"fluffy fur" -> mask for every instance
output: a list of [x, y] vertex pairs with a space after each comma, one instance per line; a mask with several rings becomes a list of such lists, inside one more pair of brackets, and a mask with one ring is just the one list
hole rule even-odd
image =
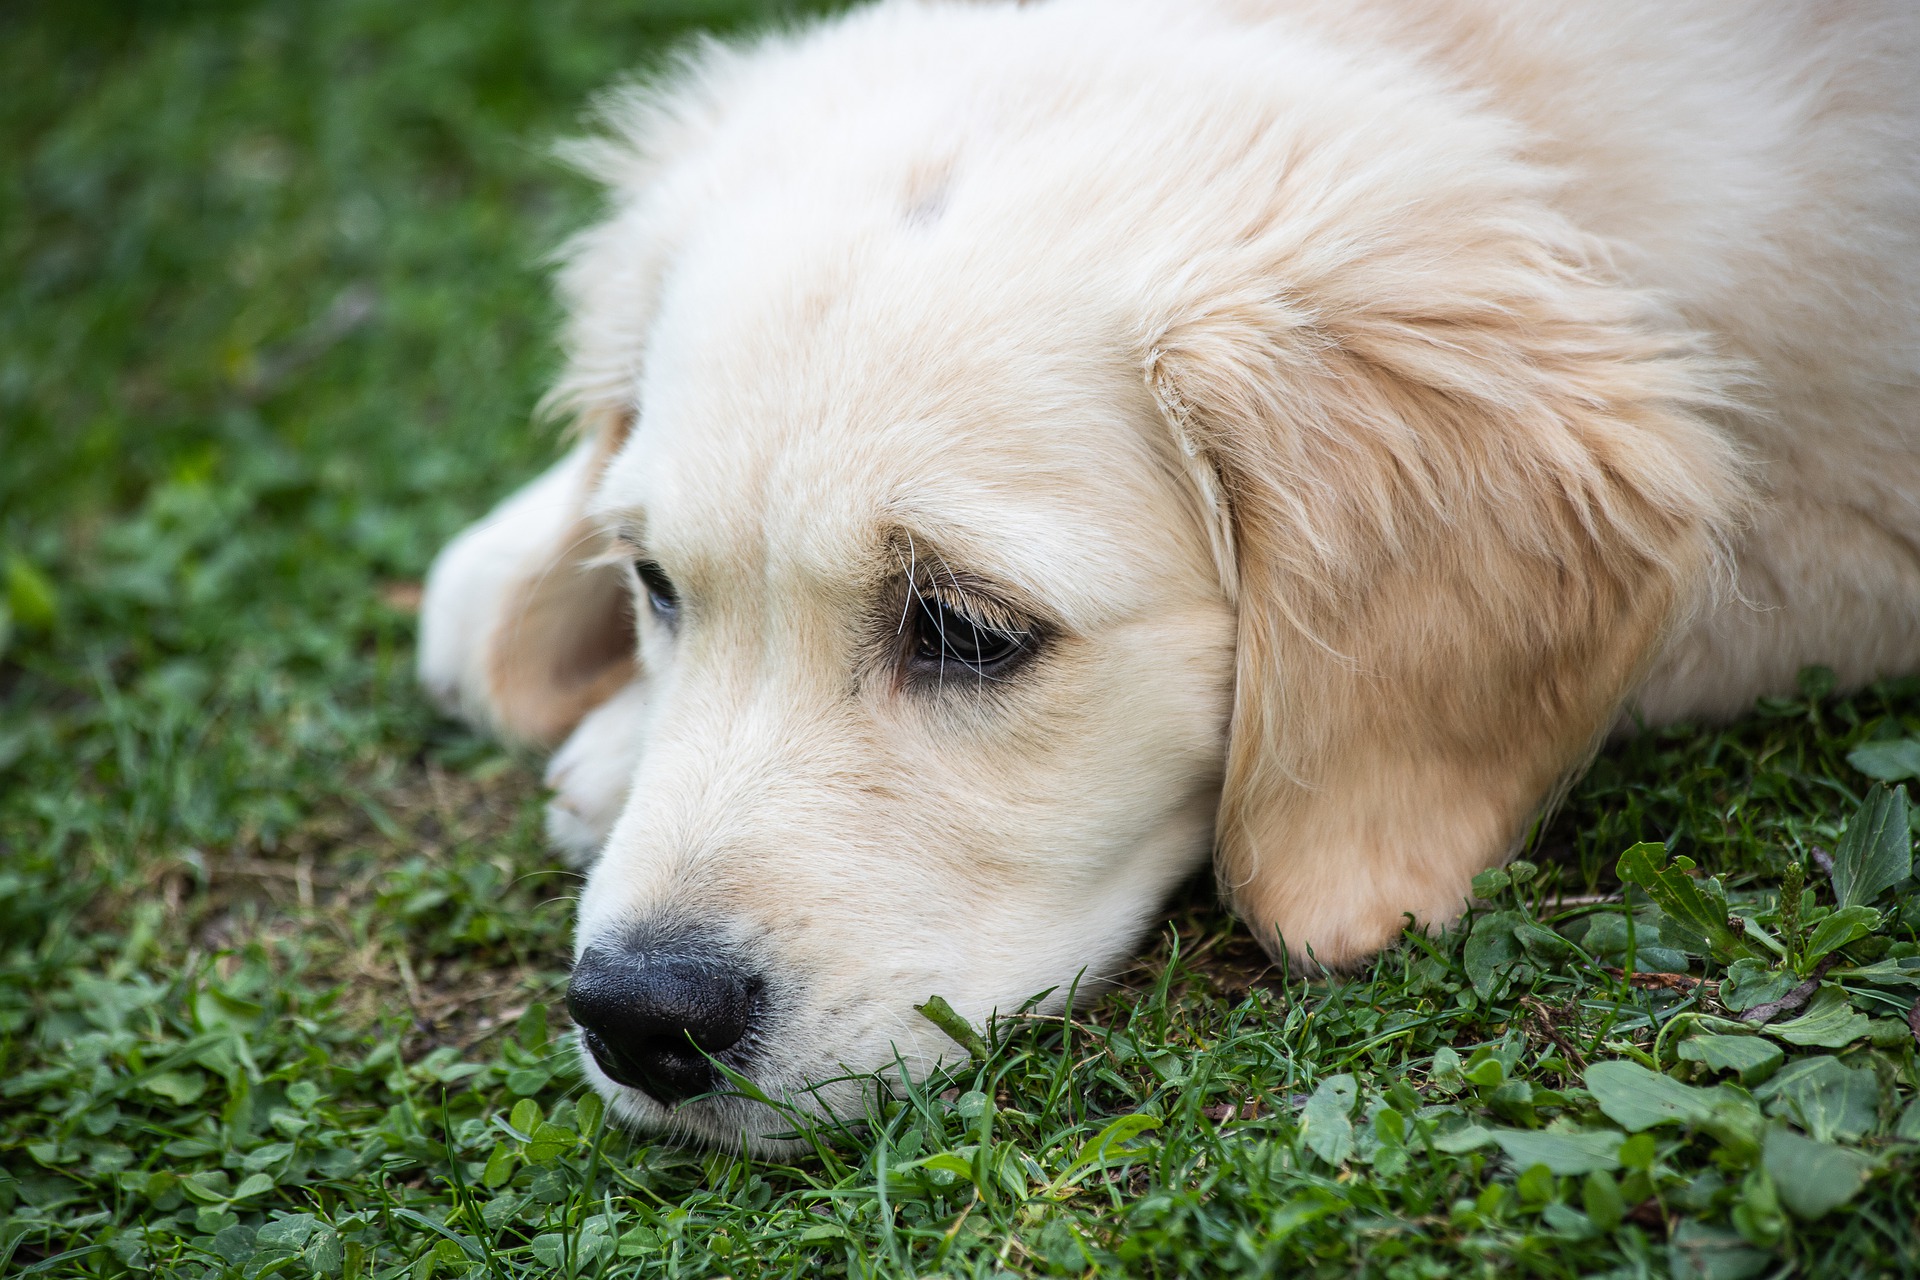
[[[1268, 947], [1336, 967], [1461, 910], [1473, 874], [1499, 861], [1611, 725], [1735, 714], [1819, 661], [1851, 685], [1920, 665], [1920, 10], [1893, 0], [1053, 0], [1031, 5], [887, 1], [825, 24], [739, 46], [704, 44], [658, 84], [614, 99], [606, 134], [579, 151], [612, 192], [612, 209], [566, 256], [567, 366], [553, 402], [584, 424], [573, 453], [445, 551], [427, 587], [421, 673], [448, 704], [512, 737], [561, 745], [552, 768], [554, 840], [592, 866], [580, 909], [580, 946], [634, 925], [696, 921], [764, 966], [774, 1012], [740, 1065], [768, 1092], [831, 1108], [853, 1097], [839, 1068], [924, 1067], [950, 1046], [910, 1008], [936, 992], [976, 1021], [1049, 988], [1051, 1008], [1122, 961], [1173, 885], [1211, 855], [1233, 904]], [[1034, 659], [1004, 680], [903, 681], [892, 638], [913, 591], [980, 592], [1045, 637]], [[779, 1124], [741, 1099], [705, 1098], [668, 1112], [588, 1070], [633, 1120], [729, 1142]], [[631, 605], [633, 556], [658, 561], [684, 599], [675, 627]]]

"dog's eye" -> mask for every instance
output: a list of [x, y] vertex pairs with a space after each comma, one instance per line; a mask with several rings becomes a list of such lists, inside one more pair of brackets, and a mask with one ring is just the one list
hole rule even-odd
[[1003, 629], [979, 622], [935, 597], [918, 594], [913, 641], [915, 658], [927, 664], [959, 663], [984, 673], [1004, 665], [1024, 652], [1029, 642], [1029, 633]]
[[680, 603], [678, 595], [671, 581], [657, 563], [645, 560], [635, 561], [636, 573], [647, 594], [651, 608], [662, 621], [671, 622], [676, 619]]

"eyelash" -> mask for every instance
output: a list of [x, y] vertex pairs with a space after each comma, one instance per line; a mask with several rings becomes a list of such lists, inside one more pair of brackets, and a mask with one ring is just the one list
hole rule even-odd
[[949, 661], [980, 676], [991, 675], [1014, 664], [1032, 651], [1039, 637], [1033, 629], [1016, 625], [1011, 619], [1001, 622], [984, 621], [937, 590], [911, 586], [910, 600], [900, 628], [910, 643], [908, 659], [921, 669], [944, 669]]
[[637, 577], [648, 598], [650, 606], [655, 614], [661, 621], [670, 624], [677, 620], [680, 604], [679, 596], [671, 581], [657, 563], [649, 560], [635, 560], [634, 567]]

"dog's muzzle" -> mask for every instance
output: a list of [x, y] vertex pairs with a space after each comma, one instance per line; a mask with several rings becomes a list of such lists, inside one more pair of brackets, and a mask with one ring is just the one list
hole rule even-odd
[[567, 1006], [586, 1048], [602, 1071], [618, 1083], [642, 1091], [666, 1107], [712, 1090], [721, 1083], [712, 1061], [724, 1055], [729, 1068], [748, 1042], [763, 1001], [764, 981], [724, 949], [684, 944], [654, 950], [638, 945], [590, 948], [577, 962], [567, 994]]

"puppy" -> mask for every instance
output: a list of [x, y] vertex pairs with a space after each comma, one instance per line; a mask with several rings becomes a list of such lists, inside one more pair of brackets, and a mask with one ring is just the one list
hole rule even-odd
[[583, 157], [612, 193], [608, 217], [573, 242], [559, 281], [570, 315], [556, 404], [580, 424], [572, 453], [444, 551], [427, 585], [420, 672], [442, 701], [509, 738], [554, 745], [552, 838], [586, 865], [571, 1002], [593, 1082], [632, 1124], [772, 1147], [788, 1122], [717, 1077], [714, 1060], [804, 1111], [857, 1107], [859, 1071], [927, 1068], [952, 1046], [913, 1006], [938, 993], [976, 1023], [1041, 991], [1052, 1010], [1121, 965], [1176, 883], [1212, 856], [1225, 894], [1264, 945], [1323, 968], [1355, 964], [1413, 927], [1445, 923], [1615, 724], [1735, 715], [1818, 661], [1849, 685], [1920, 668], [1920, 8], [1895, 0], [1052, 0], [1028, 5], [891, 0], [800, 31], [696, 48], [658, 85], [616, 98]]

